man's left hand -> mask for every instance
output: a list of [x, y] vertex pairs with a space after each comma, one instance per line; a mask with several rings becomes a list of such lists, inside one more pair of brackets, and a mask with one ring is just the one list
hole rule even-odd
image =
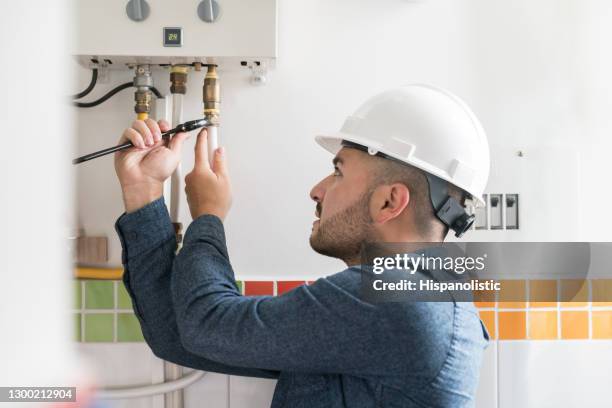
[[194, 220], [204, 214], [212, 214], [224, 220], [231, 206], [231, 189], [229, 177], [227, 173], [224, 148], [220, 147], [215, 150], [213, 158], [212, 167], [208, 160], [207, 131], [203, 128], [198, 135], [195, 147], [195, 162], [193, 170], [185, 176], [185, 190], [192, 218]]

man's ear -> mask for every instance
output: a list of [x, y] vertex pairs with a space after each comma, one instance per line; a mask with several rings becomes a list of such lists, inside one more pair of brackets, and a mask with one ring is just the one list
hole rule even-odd
[[372, 195], [370, 208], [372, 219], [378, 223], [384, 223], [400, 216], [409, 203], [410, 199], [410, 192], [407, 186], [401, 183], [396, 183], [388, 185], [382, 185], [377, 188]]

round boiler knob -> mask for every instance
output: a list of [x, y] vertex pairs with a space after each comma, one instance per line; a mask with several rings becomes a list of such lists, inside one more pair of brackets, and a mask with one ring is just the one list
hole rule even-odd
[[126, 12], [129, 18], [133, 21], [137, 22], [144, 21], [149, 16], [150, 12], [150, 7], [145, 0], [129, 0], [126, 6]]
[[204, 0], [199, 3], [197, 10], [198, 15], [201, 20], [208, 23], [212, 23], [216, 21], [219, 17], [220, 13], [220, 8], [219, 4], [217, 0]]

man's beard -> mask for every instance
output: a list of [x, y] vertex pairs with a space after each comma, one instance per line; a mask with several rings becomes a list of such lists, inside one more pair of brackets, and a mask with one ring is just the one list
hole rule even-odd
[[332, 216], [324, 222], [320, 222], [317, 230], [313, 232], [310, 238], [310, 244], [313, 249], [320, 254], [340, 259], [350, 266], [359, 262], [362, 245], [371, 240], [373, 234], [372, 225], [372, 220], [369, 211], [369, 202], [373, 191], [367, 191], [352, 205], [339, 213]]

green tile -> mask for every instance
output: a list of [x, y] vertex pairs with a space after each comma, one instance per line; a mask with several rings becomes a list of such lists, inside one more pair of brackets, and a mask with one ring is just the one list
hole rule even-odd
[[121, 309], [133, 309], [132, 302], [128, 292], [127, 291], [123, 283], [124, 282], [119, 281], [118, 284], [118, 293], [117, 291], [118, 299], [118, 308]]
[[243, 294], [243, 282], [241, 281], [236, 281], [236, 283], [241, 294], [242, 292]]
[[79, 313], [73, 313], [73, 325], [74, 323], [73, 330], [74, 328], [73, 337], [74, 341], [80, 342], [81, 340], [81, 314]]
[[113, 314], [109, 313], [105, 313], [101, 314], [85, 314], [85, 342], [112, 342], [114, 337], [113, 334]]
[[77, 279], [73, 280], [73, 307], [76, 309], [81, 309], [82, 305], [82, 296], [81, 285], [81, 281]]
[[88, 309], [110, 309], [114, 308], [114, 300], [113, 281], [107, 280], [87, 280], [85, 283], [85, 307]]
[[144, 341], [139, 322], [135, 315], [132, 313], [117, 313], [117, 338], [119, 342], [140, 342]]

